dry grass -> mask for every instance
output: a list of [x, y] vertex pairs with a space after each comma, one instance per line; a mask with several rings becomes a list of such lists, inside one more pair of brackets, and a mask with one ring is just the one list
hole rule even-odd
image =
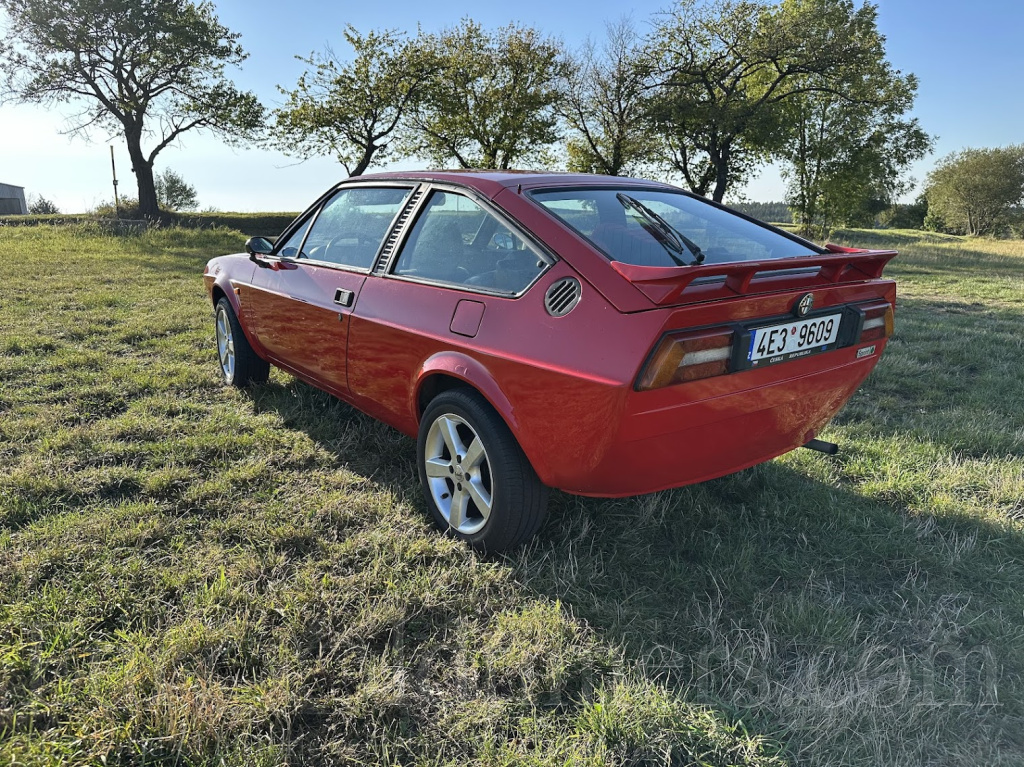
[[550, 520], [533, 546], [505, 559], [484, 560], [430, 530], [414, 480], [411, 442], [280, 372], [250, 395], [224, 389], [216, 379], [210, 314], [198, 275], [207, 256], [239, 247], [237, 233], [168, 230], [120, 240], [85, 228], [0, 229], [0, 462], [0, 758], [18, 764], [235, 765], [319, 764], [1019, 765], [1024, 759], [1024, 388], [1020, 358], [1024, 308], [1024, 245], [897, 233], [845, 232], [847, 243], [899, 246], [904, 255], [890, 267], [901, 283], [897, 333], [880, 367], [825, 434], [844, 447], [837, 460], [802, 451], [720, 481], [641, 498], [606, 502], [555, 495]]

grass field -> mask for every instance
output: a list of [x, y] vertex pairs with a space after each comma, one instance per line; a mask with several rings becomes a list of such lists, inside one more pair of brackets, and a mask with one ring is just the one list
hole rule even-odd
[[208, 256], [240, 248], [238, 232], [168, 230], [120, 239], [81, 227], [0, 228], [0, 764], [201, 765], [1021, 765], [1024, 750], [1024, 244], [894, 232], [841, 232], [845, 244], [898, 247], [903, 255], [888, 269], [901, 285], [896, 333], [878, 369], [823, 436], [843, 446], [834, 460], [805, 450], [712, 483], [635, 499], [601, 501], [554, 494], [550, 517], [535, 544], [511, 556], [485, 560], [431, 530], [414, 483], [413, 442], [277, 371], [267, 385], [244, 394], [220, 386], [215, 370], [212, 319], [199, 276]]

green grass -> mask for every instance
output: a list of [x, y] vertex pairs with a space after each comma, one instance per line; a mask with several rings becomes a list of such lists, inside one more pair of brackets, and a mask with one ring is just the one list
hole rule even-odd
[[902, 249], [890, 268], [900, 287], [897, 333], [877, 370], [825, 433], [844, 448], [834, 460], [804, 450], [719, 481], [636, 499], [588, 500], [554, 493], [550, 519], [530, 548], [502, 558], [483, 559], [431, 530], [415, 484], [412, 441], [277, 371], [267, 385], [243, 394], [220, 386], [215, 371], [211, 316], [199, 276], [206, 257], [240, 248], [239, 233], [169, 229], [121, 239], [84, 227], [25, 227], [0, 230], [0, 700], [0, 762], [24, 764], [219, 765], [335, 764], [496, 765], [1019, 765], [1024, 759], [1024, 353], [1024, 244], [887, 232], [840, 232], [842, 242]]
[[[250, 236], [260, 236], [276, 238], [298, 214], [285, 212], [275, 213], [256, 213], [163, 211], [162, 215], [165, 226], [168, 222], [176, 226], [195, 229], [231, 228]], [[54, 226], [93, 227], [101, 225], [112, 229], [116, 223], [112, 219], [113, 213], [109, 212], [106, 217], [99, 217], [95, 214], [37, 214], [0, 216], [0, 228], [46, 225]]]

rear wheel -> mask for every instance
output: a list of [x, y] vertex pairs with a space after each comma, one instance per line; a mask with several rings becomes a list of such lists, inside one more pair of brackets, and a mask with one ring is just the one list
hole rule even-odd
[[254, 384], [266, 382], [269, 376], [269, 363], [259, 357], [252, 348], [244, 334], [227, 297], [223, 297], [217, 302], [215, 312], [216, 320], [215, 324], [219, 367], [225, 383], [241, 388]]
[[543, 522], [547, 505], [547, 489], [540, 481], [506, 424], [480, 395], [470, 389], [453, 389], [441, 393], [430, 402], [421, 421], [417, 446], [419, 475], [428, 506], [437, 526], [482, 551], [497, 552], [519, 545], [533, 536]]

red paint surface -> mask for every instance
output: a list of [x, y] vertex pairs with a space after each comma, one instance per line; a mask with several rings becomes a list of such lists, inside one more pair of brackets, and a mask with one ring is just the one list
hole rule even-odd
[[454, 333], [472, 338], [478, 333], [486, 305], [478, 301], [465, 299], [458, 302], [449, 329]]

